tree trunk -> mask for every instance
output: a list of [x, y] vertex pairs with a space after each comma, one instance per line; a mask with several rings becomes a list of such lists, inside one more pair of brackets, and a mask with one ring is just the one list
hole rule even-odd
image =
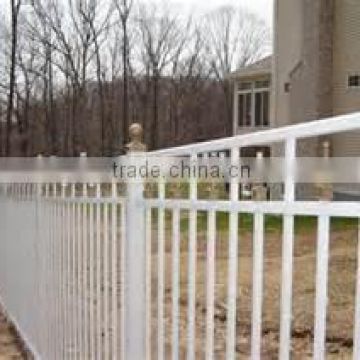
[[127, 24], [127, 20], [124, 20], [123, 23], [123, 77], [123, 146], [127, 141], [128, 137], [127, 136], [129, 124], [128, 105], [129, 98], [128, 93], [129, 89], [128, 82], [128, 43]]
[[14, 109], [14, 95], [16, 79], [15, 77], [16, 67], [17, 36], [18, 18], [21, 2], [20, 0], [15, 4], [15, 0], [11, 0], [11, 24], [12, 28], [11, 39], [11, 51], [10, 68], [10, 72], [9, 91], [7, 108], [6, 119], [6, 129], [5, 152], [6, 157], [11, 155], [11, 142], [12, 124], [12, 120]]
[[152, 149], [156, 149], [159, 143], [159, 136], [158, 115], [158, 97], [159, 77], [156, 71], [153, 77], [153, 117], [152, 138], [152, 142], [151, 140]]

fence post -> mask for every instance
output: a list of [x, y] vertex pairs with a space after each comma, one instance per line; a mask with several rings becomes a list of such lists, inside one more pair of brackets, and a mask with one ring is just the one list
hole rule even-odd
[[[145, 222], [144, 191], [144, 185], [139, 177], [138, 178], [127, 182], [126, 217], [125, 261], [125, 335], [125, 352], [125, 360], [146, 359], [146, 283]], [[127, 153], [127, 159], [132, 166], [139, 165], [146, 149], [146, 147], [142, 142], [143, 129], [139, 124], [132, 124], [129, 129], [129, 133], [131, 141], [126, 147]]]

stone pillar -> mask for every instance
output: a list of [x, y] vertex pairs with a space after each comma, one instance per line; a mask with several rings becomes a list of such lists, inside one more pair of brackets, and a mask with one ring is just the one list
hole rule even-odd
[[[126, 359], [146, 359], [146, 249], [145, 220], [144, 185], [140, 179], [135, 179], [127, 182], [127, 192], [125, 210], [126, 238], [122, 240], [126, 242], [125, 265], [125, 285], [126, 290], [125, 295], [125, 347], [124, 351]], [[141, 164], [142, 156], [146, 149], [146, 147], [142, 142], [143, 129], [139, 124], [132, 124], [129, 129], [129, 133], [131, 141], [126, 146], [128, 161], [133, 165], [137, 166]]]

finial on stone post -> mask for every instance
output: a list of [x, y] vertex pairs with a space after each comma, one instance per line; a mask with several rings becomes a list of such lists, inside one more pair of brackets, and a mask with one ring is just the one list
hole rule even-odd
[[322, 154], [320, 155], [324, 158], [330, 158], [331, 154], [331, 144], [329, 140], [324, 140], [321, 145], [322, 149]]
[[252, 189], [252, 199], [255, 201], [266, 201], [267, 199], [268, 190], [266, 186], [263, 184], [255, 184]]
[[[333, 200], [334, 193], [333, 189], [333, 185], [330, 183], [320, 183], [316, 185], [317, 189], [318, 199], [322, 201], [329, 201]], [[321, 157], [325, 159], [329, 159], [331, 156], [331, 142], [328, 140], [326, 140], [321, 143]], [[323, 174], [320, 175], [324, 176]]]
[[143, 129], [141, 125], [137, 123], [133, 123], [129, 128], [130, 143], [126, 144], [125, 147], [126, 152], [145, 152], [146, 150], [146, 145], [142, 142], [143, 138]]

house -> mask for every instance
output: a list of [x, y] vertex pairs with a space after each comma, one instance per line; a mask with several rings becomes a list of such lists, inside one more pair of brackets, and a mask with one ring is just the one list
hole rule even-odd
[[[350, 0], [275, 0], [274, 9], [274, 54], [231, 74], [234, 85], [234, 110], [233, 133], [240, 134], [343, 114], [360, 111], [360, 1]], [[355, 132], [302, 142], [297, 150], [300, 156], [313, 156], [320, 155], [325, 144], [330, 145], [332, 156], [360, 156], [360, 134]], [[267, 151], [275, 155], [280, 155], [282, 151], [278, 146], [270, 146]]]

